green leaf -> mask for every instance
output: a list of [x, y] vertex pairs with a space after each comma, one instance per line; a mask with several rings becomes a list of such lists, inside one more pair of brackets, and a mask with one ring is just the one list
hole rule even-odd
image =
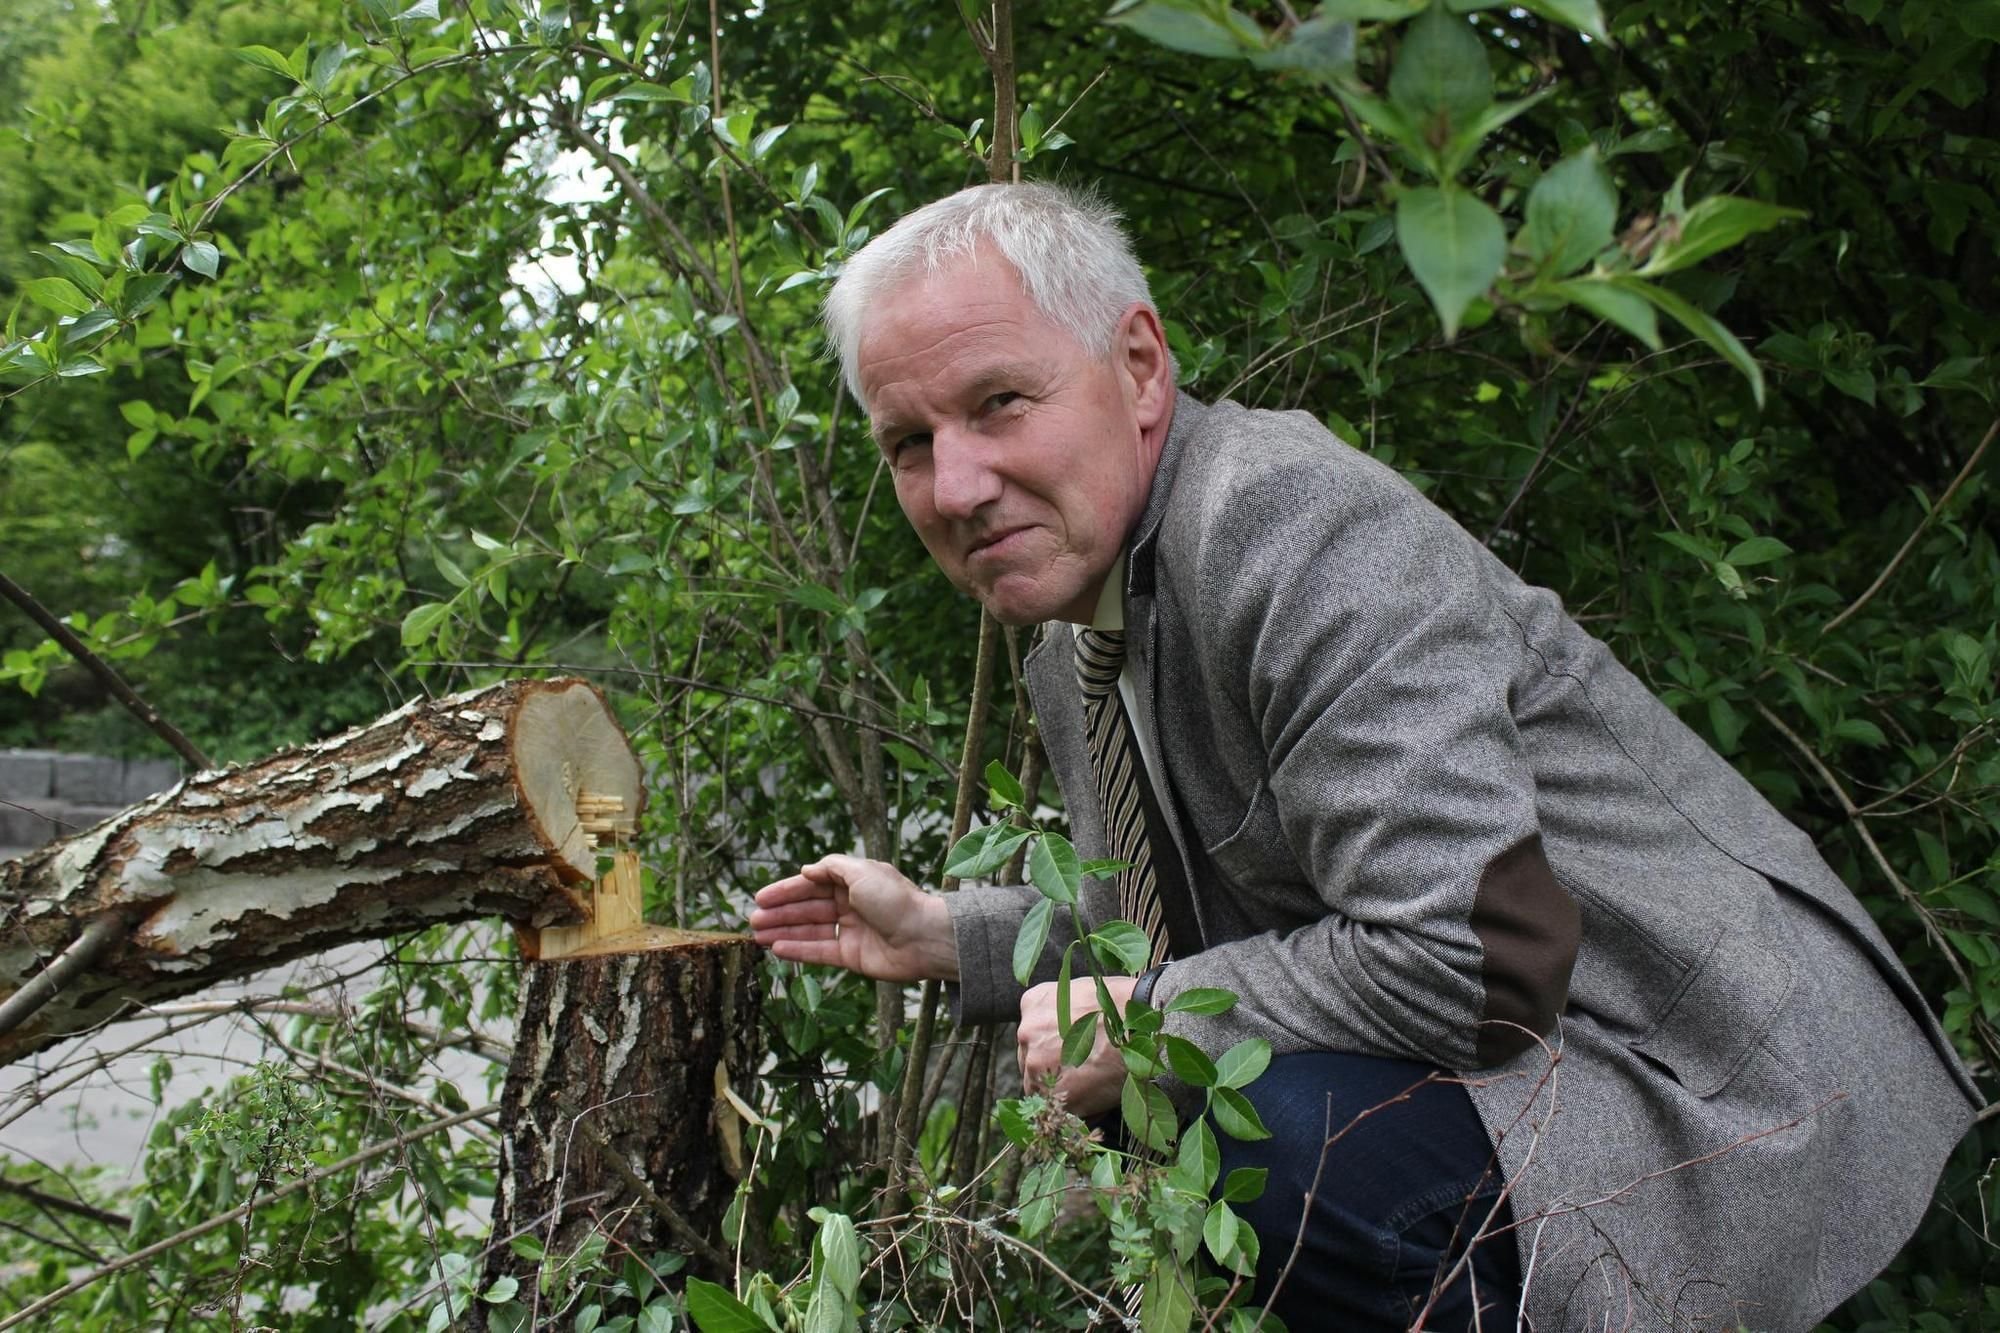
[[1176, 1166], [1182, 1177], [1181, 1186], [1191, 1192], [1206, 1196], [1213, 1187], [1220, 1168], [1219, 1145], [1206, 1120], [1197, 1120], [1182, 1136]]
[[238, 49], [234, 54], [249, 64], [275, 72], [295, 82], [300, 81], [301, 73], [286, 56], [269, 47], [260, 45], [250, 45]]
[[481, 1300], [495, 1304], [507, 1301], [513, 1298], [519, 1288], [519, 1280], [511, 1275], [503, 1275], [494, 1281], [481, 1295]]
[[1318, 8], [1315, 18], [1339, 21], [1400, 21], [1417, 15], [1429, 6], [1431, 0], [1325, 0]]
[[612, 102], [627, 101], [647, 103], [662, 102], [693, 103], [692, 87], [688, 80], [683, 79], [670, 86], [647, 82], [636, 82], [625, 87], [612, 96]]
[[1242, 57], [1246, 48], [1230, 27], [1208, 16], [1171, 3], [1141, 3], [1106, 17], [1106, 24], [1126, 28], [1170, 49], [1208, 57]]
[[1008, 1138], [1018, 1146], [1026, 1147], [1034, 1138], [1034, 1121], [1036, 1113], [1044, 1104], [1040, 1096], [1020, 1099], [1004, 1099], [995, 1104], [994, 1118]]
[[1436, 175], [1443, 180], [1455, 177], [1471, 159], [1489, 135], [1557, 91], [1553, 85], [1522, 98], [1489, 105], [1453, 129], [1446, 147], [1436, 164]]
[[126, 317], [135, 316], [150, 308], [169, 285], [176, 281], [173, 273], [150, 273], [131, 278], [126, 284], [125, 289], [118, 301], [119, 312]]
[[1216, 988], [1191, 988], [1176, 995], [1166, 1003], [1165, 1011], [1169, 1013], [1184, 1013], [1200, 1015], [1214, 1015], [1226, 1012], [1236, 1004], [1238, 998], [1232, 991]]
[[1209, 1207], [1203, 1226], [1203, 1239], [1211, 1254], [1218, 1263], [1228, 1266], [1237, 1242], [1238, 1218], [1227, 1202], [1216, 1202]]
[[1265, 1189], [1268, 1175], [1268, 1167], [1244, 1167], [1232, 1170], [1224, 1181], [1221, 1197], [1228, 1202], [1250, 1202], [1260, 1198]]
[[1151, 960], [1152, 947], [1150, 941], [1141, 929], [1129, 922], [1112, 921], [1095, 931], [1088, 937], [1093, 950], [1106, 970], [1116, 975], [1136, 976], [1146, 970]]
[[219, 252], [216, 246], [207, 241], [192, 241], [185, 246], [180, 255], [181, 263], [190, 270], [211, 278], [216, 276], [219, 265]]
[[847, 603], [837, 594], [825, 587], [812, 583], [799, 583], [788, 589], [788, 596], [791, 600], [816, 611], [831, 615], [843, 615], [848, 609]]
[[414, 647], [430, 638], [449, 614], [449, 602], [428, 602], [419, 605], [406, 614], [401, 624], [401, 643], [406, 648]]
[[1172, 1150], [1177, 1119], [1171, 1102], [1158, 1086], [1149, 1081], [1143, 1081], [1128, 1074], [1121, 1089], [1121, 1113], [1125, 1126], [1135, 1139], [1153, 1150], [1164, 1153]]
[[1653, 306], [1641, 296], [1604, 278], [1583, 277], [1552, 284], [1548, 290], [1582, 307], [1589, 312], [1618, 326], [1655, 352], [1662, 347], [1657, 314]]
[[1216, 1085], [1218, 1078], [1218, 1066], [1197, 1046], [1187, 1039], [1169, 1034], [1163, 1034], [1160, 1043], [1168, 1064], [1176, 1076], [1192, 1087], [1209, 1088]]
[[94, 301], [101, 295], [105, 280], [94, 264], [67, 251], [66, 246], [70, 243], [60, 243], [55, 250], [33, 252], [51, 265], [59, 275], [68, 279], [79, 289]]
[[1232, 1089], [1244, 1087], [1261, 1075], [1268, 1066], [1272, 1057], [1270, 1043], [1262, 1038], [1248, 1038], [1231, 1047], [1216, 1062], [1217, 1079], [1219, 1086]]
[[1658, 538], [1706, 563], [1713, 563], [1723, 558], [1720, 549], [1710, 542], [1696, 536], [1675, 530], [1662, 530], [1653, 534]]
[[1598, 0], [1514, 0], [1520, 7], [1540, 16], [1587, 34], [1597, 41], [1607, 43], [1611, 40], [1605, 27]]
[[1049, 934], [1055, 902], [1045, 898], [1036, 902], [1025, 915], [1015, 942], [1012, 959], [1012, 972], [1016, 981], [1024, 987], [1028, 985], [1043, 952]]
[[1767, 536], [1756, 536], [1742, 542], [1730, 550], [1725, 558], [1730, 564], [1743, 568], [1765, 563], [1791, 554], [1791, 548], [1779, 539]]
[[46, 277], [28, 280], [21, 286], [25, 295], [36, 304], [59, 315], [82, 315], [93, 309], [93, 302], [69, 280], [61, 277]]
[[998, 808], [1022, 807], [1026, 802], [1026, 794], [1020, 782], [998, 759], [989, 763], [985, 770], [991, 801]]
[[1034, 843], [1027, 860], [1027, 876], [1029, 881], [1044, 897], [1066, 905], [1075, 903], [1081, 883], [1081, 867], [1073, 845], [1059, 834], [1043, 833]]
[[967, 835], [950, 851], [944, 871], [946, 875], [962, 879], [982, 878], [1000, 868], [1012, 855], [1016, 847], [1032, 835], [1032, 831], [1003, 822], [984, 826]]
[[1611, 280], [1622, 290], [1635, 292], [1681, 324], [1702, 341], [1718, 352], [1749, 381], [1756, 404], [1761, 408], [1765, 398], [1765, 387], [1761, 369], [1735, 336], [1715, 319], [1676, 294], [1662, 287], [1631, 276], [1622, 276]]
[[1397, 237], [1409, 266], [1433, 304], [1449, 338], [1454, 336], [1467, 307], [1487, 290], [1505, 262], [1506, 231], [1498, 215], [1478, 198], [1457, 189], [1425, 187], [1404, 192], [1396, 202]]
[[1699, 201], [1680, 219], [1677, 237], [1655, 249], [1640, 275], [1653, 278], [1687, 268], [1755, 233], [1771, 228], [1789, 220], [1807, 216], [1801, 210], [1720, 194]]
[[1886, 736], [1878, 725], [1865, 719], [1848, 718], [1840, 721], [1833, 727], [1833, 734], [1840, 739], [1856, 742], [1872, 748], [1882, 748], [1888, 744]]
[[1068, 1027], [1063, 1037], [1061, 1059], [1065, 1067], [1080, 1067], [1089, 1057], [1094, 1047], [1097, 1032], [1102, 1016], [1099, 1011], [1093, 1010], [1084, 1014]]
[[1543, 175], [1530, 192], [1526, 206], [1526, 220], [1516, 239], [1523, 250], [1556, 276], [1566, 275], [1585, 265], [1613, 242], [1618, 202], [1614, 187], [1593, 148], [1565, 159]]
[[1057, 1206], [1063, 1193], [1065, 1164], [1060, 1158], [1036, 1165], [1023, 1175], [1018, 1198], [1020, 1232], [1025, 1239], [1032, 1239], [1047, 1229], [1054, 1219]]
[[1214, 1092], [1209, 1111], [1222, 1131], [1241, 1141], [1267, 1140], [1270, 1136], [1251, 1102], [1237, 1089], [1219, 1086]]
[[858, 1288], [861, 1268], [858, 1237], [852, 1220], [841, 1213], [824, 1213], [815, 1247], [821, 1261], [820, 1274], [842, 1297], [852, 1299]]
[[770, 1327], [731, 1292], [716, 1284], [697, 1277], [689, 1277], [685, 1293], [688, 1315], [701, 1333], [769, 1333]]
[[1450, 13], [1445, 4], [1432, 5], [1407, 28], [1388, 83], [1389, 101], [1423, 125], [1432, 142], [1445, 141], [1493, 102], [1493, 76], [1484, 45], [1467, 21]]
[[158, 419], [157, 412], [149, 402], [135, 399], [123, 401], [120, 405], [120, 412], [127, 423], [137, 428], [144, 428], [154, 426]]
[[1146, 1333], [1185, 1333], [1192, 1327], [1196, 1310], [1193, 1277], [1184, 1267], [1165, 1261], [1144, 1283], [1139, 1325]]

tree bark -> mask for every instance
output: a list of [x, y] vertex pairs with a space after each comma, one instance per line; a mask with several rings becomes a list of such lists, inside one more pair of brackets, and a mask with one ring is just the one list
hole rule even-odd
[[[744, 937], [655, 929], [652, 949], [528, 962], [515, 1051], [502, 1100], [502, 1160], [483, 1290], [503, 1274], [520, 1278], [520, 1300], [535, 1301], [539, 1271], [562, 1262], [602, 1231], [611, 1261], [627, 1251], [650, 1263], [654, 1252], [672, 1250], [689, 1256], [695, 1271], [722, 1278], [735, 1238], [720, 1234], [721, 1217], [746, 1166], [752, 1143], [726, 1087], [748, 1098], [761, 1055], [759, 951]], [[541, 1259], [525, 1258], [511, 1242], [532, 1236]], [[560, 1292], [543, 1299], [542, 1317], [553, 1315]]]
[[21, 988], [91, 930], [93, 951], [26, 1022], [0, 1035], [1, 1065], [144, 1004], [159, 1002], [341, 944], [479, 916], [500, 915], [532, 927], [580, 922], [589, 910], [588, 886], [596, 871], [595, 841], [577, 818], [576, 796], [592, 790], [623, 802], [616, 831], [629, 831], [642, 801], [637, 763], [598, 691], [579, 681], [518, 680], [447, 698], [412, 704], [368, 726], [246, 766], [203, 772], [90, 830], [0, 866], [0, 998]]

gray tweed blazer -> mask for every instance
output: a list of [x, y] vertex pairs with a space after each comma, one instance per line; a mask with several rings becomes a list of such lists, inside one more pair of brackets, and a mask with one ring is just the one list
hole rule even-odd
[[[1806, 1329], [1887, 1263], [1915, 1226], [1979, 1096], [1879, 929], [1806, 838], [1565, 613], [1554, 593], [1527, 585], [1395, 473], [1339, 442], [1307, 415], [1201, 405], [1182, 394], [1128, 562], [1125, 602], [1130, 660], [1170, 789], [1163, 804], [1185, 867], [1204, 948], [1167, 968], [1155, 1003], [1193, 987], [1227, 987], [1242, 998], [1226, 1015], [1170, 1017], [1169, 1027], [1213, 1052], [1254, 1034], [1281, 1052], [1324, 1048], [1403, 1056], [1463, 1072], [1513, 1187], [1514, 1230], [1535, 1328]], [[1029, 659], [1030, 694], [1083, 856], [1105, 855], [1073, 673], [1071, 635], [1055, 633]], [[960, 1014], [973, 1022], [1017, 1015], [1011, 944], [1033, 891], [993, 885], [951, 895], [961, 963]], [[1081, 904], [1087, 922], [1116, 916], [1115, 889], [1093, 883]]]

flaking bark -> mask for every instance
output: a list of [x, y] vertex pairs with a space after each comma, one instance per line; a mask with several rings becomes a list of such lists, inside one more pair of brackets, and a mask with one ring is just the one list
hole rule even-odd
[[[602, 954], [526, 964], [516, 1046], [502, 1100], [502, 1159], [484, 1287], [503, 1275], [516, 1276], [530, 1293], [543, 1266], [558, 1264], [600, 1229], [612, 1238], [610, 1253], [674, 1251], [690, 1256], [695, 1270], [716, 1277], [734, 1238], [721, 1235], [719, 1223], [753, 1147], [748, 1130], [721, 1088], [732, 1085], [747, 1103], [762, 1050], [758, 1022], [761, 972], [754, 943], [743, 937], [674, 932], [683, 942], [642, 952]], [[531, 1236], [544, 1260], [525, 1258], [511, 1241]]]
[[[560, 784], [592, 780], [559, 753], [579, 716], [589, 721], [602, 759], [630, 789], [629, 809], [638, 811], [637, 767], [596, 691], [582, 682], [517, 680], [451, 697], [413, 703], [368, 726], [246, 766], [203, 772], [92, 829], [0, 866], [0, 998], [20, 987], [79, 937], [90, 923], [113, 913], [133, 924], [21, 1027], [0, 1037], [1, 1065], [142, 1004], [163, 1001], [317, 951], [439, 923], [496, 915], [533, 927], [576, 923], [587, 910], [591, 858], [580, 852], [573, 806], [565, 807]], [[539, 711], [561, 718], [562, 727], [518, 725]]]

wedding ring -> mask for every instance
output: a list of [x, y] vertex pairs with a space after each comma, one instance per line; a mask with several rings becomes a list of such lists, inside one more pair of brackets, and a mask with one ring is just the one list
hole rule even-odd
[[842, 923], [838, 919], [834, 922], [832, 939], [837, 943], [840, 937]]

